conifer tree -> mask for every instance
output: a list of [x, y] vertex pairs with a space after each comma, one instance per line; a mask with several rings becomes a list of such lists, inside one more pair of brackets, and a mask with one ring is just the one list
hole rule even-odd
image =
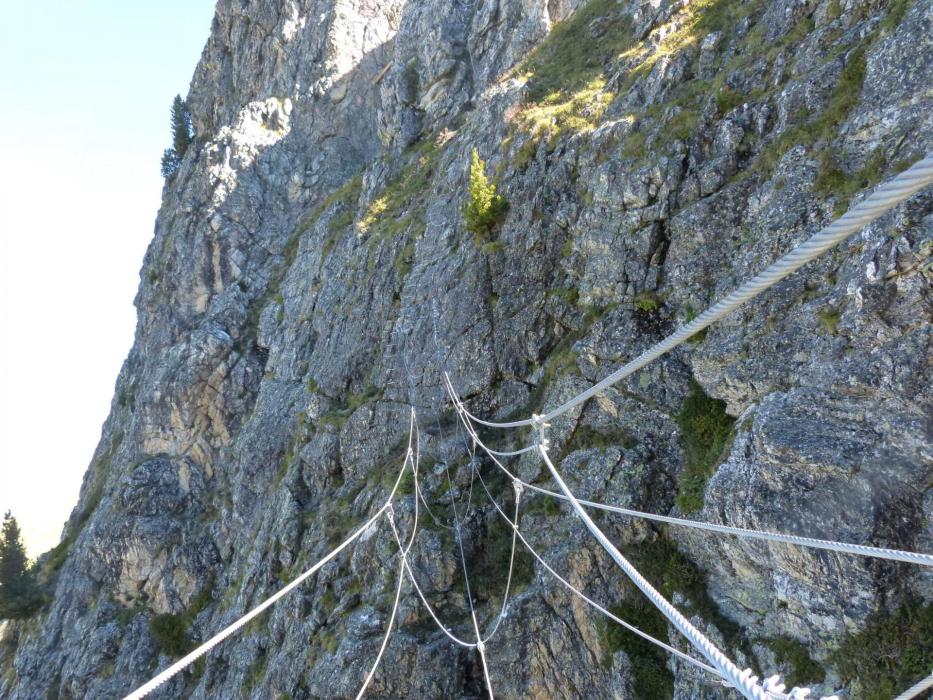
[[496, 184], [488, 180], [485, 171], [485, 162], [479, 157], [478, 150], [473, 148], [470, 171], [469, 200], [463, 205], [462, 212], [467, 230], [483, 238], [488, 237], [492, 231], [503, 219], [508, 209], [508, 204], [502, 195], [497, 194]]
[[171, 112], [172, 147], [164, 151], [161, 160], [161, 172], [164, 178], [169, 178], [177, 171], [188, 148], [193, 140], [194, 132], [190, 114], [185, 101], [177, 94], [172, 103]]
[[6, 619], [27, 617], [37, 610], [41, 602], [41, 596], [35, 580], [34, 572], [30, 566], [21, 537], [21, 531], [15, 518], [9, 511], [5, 514], [0, 534], [0, 617]]
[[182, 99], [180, 95], [176, 95], [173, 101], [171, 112], [171, 123], [173, 138], [173, 149], [179, 160], [183, 157], [187, 150], [193, 139], [193, 130], [191, 118], [186, 102]]

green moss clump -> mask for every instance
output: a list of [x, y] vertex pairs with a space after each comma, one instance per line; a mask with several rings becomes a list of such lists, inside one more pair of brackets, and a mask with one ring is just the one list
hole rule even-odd
[[342, 429], [351, 415], [359, 408], [363, 405], [379, 398], [382, 394], [382, 390], [372, 386], [368, 386], [363, 393], [355, 394], [351, 394], [342, 402], [326, 413], [322, 414], [315, 422], [319, 425], [327, 425]]
[[472, 152], [470, 171], [469, 198], [462, 208], [462, 213], [466, 229], [477, 236], [481, 241], [486, 241], [494, 230], [503, 220], [508, 209], [508, 204], [502, 195], [498, 194], [496, 184], [489, 181], [485, 173], [485, 163], [479, 156], [478, 151], [474, 148]]
[[634, 448], [638, 444], [637, 440], [628, 435], [625, 431], [617, 427], [594, 427], [587, 425], [581, 425], [576, 427], [565, 447], [565, 454], [578, 449], [595, 448], [603, 449], [611, 447], [626, 449]]
[[933, 604], [924, 605], [917, 601], [908, 601], [892, 612], [882, 611], [871, 617], [865, 629], [858, 633], [848, 635], [831, 658], [844, 685], [848, 686], [857, 680], [861, 686], [863, 700], [888, 700], [927, 675], [933, 665]]
[[523, 510], [526, 515], [542, 515], [550, 517], [555, 517], [561, 514], [561, 508], [559, 499], [542, 494], [532, 498], [527, 504], [523, 505]]
[[821, 683], [825, 677], [825, 672], [819, 664], [812, 659], [806, 646], [797, 640], [787, 636], [781, 636], [766, 641], [765, 644], [774, 652], [777, 663], [791, 667], [783, 680], [788, 687], [802, 687], [816, 683]]
[[838, 326], [841, 316], [841, 311], [832, 309], [820, 311], [818, 315], [821, 326], [825, 332], [832, 335], [836, 335]]
[[727, 445], [735, 420], [725, 412], [726, 403], [708, 396], [695, 381], [676, 419], [681, 432], [681, 437], [686, 459], [685, 469], [679, 479], [676, 503], [683, 513], [690, 513], [702, 508], [706, 483], [714, 471]]

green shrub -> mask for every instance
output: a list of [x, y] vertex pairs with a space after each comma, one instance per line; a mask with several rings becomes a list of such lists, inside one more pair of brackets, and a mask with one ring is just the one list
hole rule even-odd
[[726, 114], [743, 103], [745, 99], [742, 93], [731, 88], [725, 83], [720, 89], [716, 96], [717, 111], [721, 116]]
[[172, 657], [179, 657], [185, 655], [193, 646], [189, 634], [190, 627], [197, 615], [205, 609], [213, 600], [211, 589], [214, 583], [210, 582], [191, 600], [189, 607], [185, 612], [176, 614], [163, 614], [155, 616], [150, 620], [150, 632], [162, 653]]
[[164, 654], [173, 657], [180, 657], [186, 654], [191, 648], [191, 642], [188, 636], [189, 621], [184, 614], [162, 614], [152, 618], [150, 622], [150, 631], [160, 650]]
[[173, 101], [171, 109], [171, 123], [173, 146], [164, 151], [161, 161], [161, 173], [164, 178], [171, 178], [179, 168], [183, 158], [194, 137], [194, 132], [191, 118], [186, 101], [182, 99], [180, 95], [176, 95]]
[[470, 169], [469, 200], [462, 206], [462, 213], [467, 230], [473, 233], [482, 239], [488, 238], [492, 232], [503, 220], [508, 209], [508, 204], [504, 198], [497, 193], [496, 184], [489, 182], [485, 173], [485, 163], [479, 156], [478, 151], [474, 148], [472, 152], [472, 157]]
[[[629, 658], [634, 684], [634, 696], [642, 700], [669, 700], [673, 697], [674, 677], [667, 667], [667, 655], [664, 650], [609, 619], [600, 624], [602, 647], [609, 652], [624, 651]], [[668, 635], [666, 620], [644, 596], [633, 596], [611, 610], [615, 615], [657, 639], [666, 639]]]
[[785, 676], [784, 681], [787, 687], [804, 686], [822, 682], [825, 677], [825, 673], [821, 666], [812, 659], [806, 646], [794, 638], [787, 636], [781, 636], [765, 641], [765, 644], [774, 652], [777, 663], [789, 665], [790, 669]]
[[656, 294], [645, 291], [637, 294], [634, 298], [635, 309], [643, 313], [654, 313], [658, 311], [660, 307], [660, 303]]
[[933, 604], [924, 605], [917, 601], [909, 601], [892, 612], [882, 611], [871, 617], [865, 629], [858, 633], [848, 635], [831, 658], [839, 673], [841, 681], [847, 686], [857, 679], [861, 687], [863, 700], [888, 700], [927, 675], [933, 665]]
[[685, 514], [702, 508], [705, 487], [727, 445], [735, 420], [725, 412], [726, 402], [708, 397], [698, 383], [694, 382], [676, 419], [681, 432], [681, 441], [685, 453], [686, 463], [678, 484], [677, 505]]

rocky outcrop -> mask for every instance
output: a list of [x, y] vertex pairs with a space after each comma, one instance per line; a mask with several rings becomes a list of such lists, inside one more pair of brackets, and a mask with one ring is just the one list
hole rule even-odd
[[[441, 380], [447, 370], [475, 414], [501, 416], [554, 406], [631, 358], [829, 220], [876, 183], [933, 148], [933, 6], [928, 2], [697, 0], [691, 2], [306, 0], [285, 3], [221, 1], [188, 98], [198, 137], [168, 184], [141, 274], [136, 341], [119, 377], [110, 416], [59, 548], [42, 560], [50, 603], [35, 619], [4, 626], [0, 648], [0, 696], [14, 698], [120, 697], [168, 663], [176, 651], [158, 630], [173, 629], [189, 641], [207, 638], [316, 561], [380, 505], [404, 455], [411, 406], [418, 411], [425, 493], [436, 518], [422, 516], [413, 561], [425, 594], [449, 626], [467, 638], [472, 631], [456, 540], [448, 526], [450, 489], [464, 518], [464, 551], [481, 625], [493, 621], [501, 605], [511, 534], [476, 483]], [[578, 495], [656, 512], [676, 512], [690, 468], [683, 404], [696, 383], [737, 421], [692, 518], [909, 549], [931, 549], [930, 255], [933, 241], [933, 192], [925, 191], [691, 342], [553, 424], [550, 437], [561, 468]], [[652, 526], [609, 516], [601, 522], [622, 549], [739, 662], [830, 690], [847, 684], [856, 698], [872, 679], [846, 677], [830, 652], [879, 613], [933, 598], [933, 578], [913, 568]], [[355, 695], [378, 649], [391, 606], [398, 565], [391, 531], [381, 525], [269, 612], [160, 691], [158, 697], [344, 698]], [[520, 551], [508, 615], [486, 653], [498, 698], [725, 698], [727, 690], [616, 632]], [[483, 697], [483, 673], [475, 654], [450, 644], [406, 587], [395, 632], [369, 693], [373, 697]], [[685, 649], [683, 641], [654, 617], [568, 511], [536, 495], [522, 504], [522, 530], [545, 559], [588, 595]], [[511, 206], [502, 226], [488, 239], [466, 232], [460, 216], [474, 147]], [[483, 463], [481, 471], [504, 509], [512, 507], [511, 485]], [[513, 466], [524, 478], [546, 480], [537, 459], [525, 454]], [[403, 530], [412, 527], [415, 502], [409, 492], [394, 507]], [[520, 445], [528, 436], [493, 433], [496, 445]]]

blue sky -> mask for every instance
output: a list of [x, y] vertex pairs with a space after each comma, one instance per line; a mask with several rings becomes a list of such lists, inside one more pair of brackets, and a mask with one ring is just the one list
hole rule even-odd
[[150, 239], [161, 194], [160, 155], [170, 145], [169, 112], [172, 96], [185, 93], [209, 33], [214, 3], [207, 0], [163, 0], [157, 3], [72, 0], [52, 3], [8, 3], [0, 23], [0, 400], [0, 512], [11, 508], [22, 526], [31, 555], [53, 546], [76, 499], [81, 481], [107, 415], [117, 373], [131, 345], [135, 319], [133, 304], [143, 254]]

